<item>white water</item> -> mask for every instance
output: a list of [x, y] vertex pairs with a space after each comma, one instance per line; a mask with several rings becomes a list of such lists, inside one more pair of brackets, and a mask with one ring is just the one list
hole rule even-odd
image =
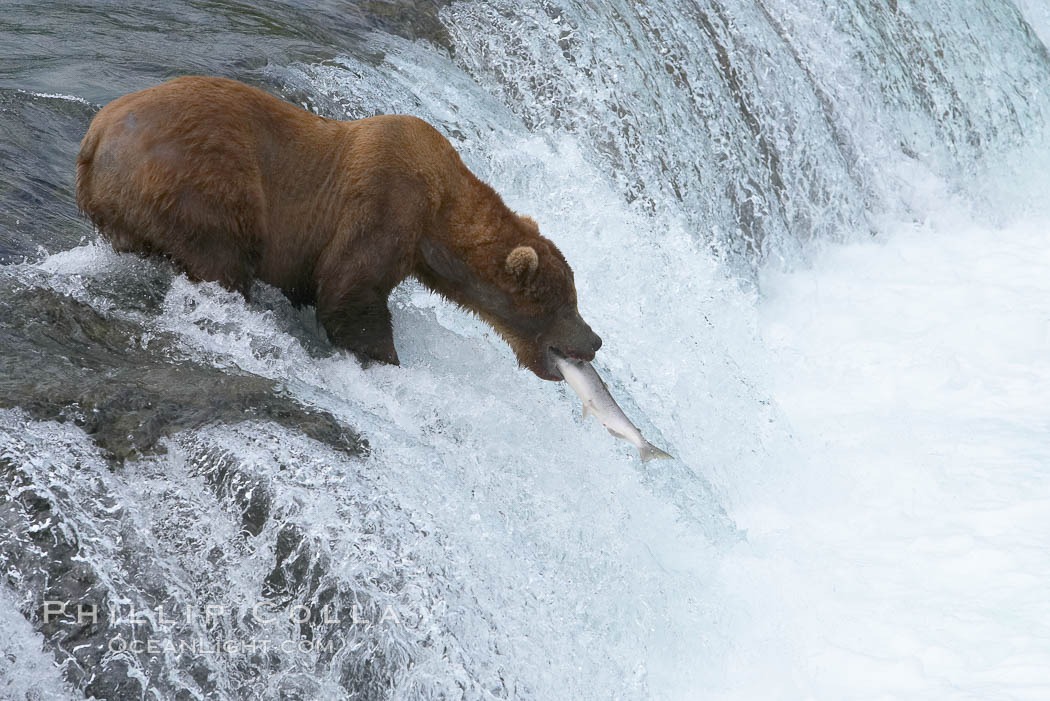
[[76, 698], [72, 691], [64, 681], [56, 667], [54, 657], [46, 651], [44, 638], [20, 615], [15, 599], [6, 588], [0, 586], [0, 630], [5, 631], [0, 637], [0, 658], [5, 664], [0, 667], [0, 699], [37, 699], [41, 701], [57, 701]]
[[[719, 370], [678, 378], [637, 360], [650, 379], [623, 384], [611, 369], [614, 390], [653, 412], [669, 446], [702, 466], [746, 540], [677, 520], [672, 499], [655, 498], [629, 448], [573, 418], [573, 396], [512, 368], [508, 353], [479, 326], [429, 295], [407, 290], [398, 318], [404, 368], [362, 371], [347, 357], [310, 359], [276, 314], [214, 289], [177, 280], [158, 326], [180, 334], [187, 349], [286, 381], [294, 393], [343, 416], [370, 435], [377, 452], [363, 467], [352, 469], [282, 433], [283, 452], [309, 451], [284, 496], [315, 503], [291, 512], [347, 543], [360, 542], [354, 525], [331, 522], [347, 503], [381, 497], [413, 515], [410, 523], [389, 512], [383, 521], [403, 538], [415, 528], [439, 529], [448, 561], [440, 566], [444, 583], [413, 605], [442, 605], [437, 629], [449, 626], [471, 677], [507, 658], [520, 692], [547, 698], [1046, 698], [1050, 691], [1050, 599], [1050, 479], [1050, 232], [1045, 219], [1027, 219], [999, 229], [950, 213], [870, 242], [828, 246], [806, 269], [764, 273], [759, 300], [724, 287], [719, 305], [736, 298], [735, 324], [709, 331], [729, 340], [777, 407], [778, 417], [751, 418], [736, 405], [683, 398], [697, 382], [715, 382]], [[210, 443], [246, 457], [273, 480], [287, 479], [244, 440], [261, 434], [238, 429], [188, 436], [156, 467], [129, 468], [128, 481], [195, 482], [181, 465]], [[58, 282], [66, 271], [92, 275], [126, 261], [103, 249], [91, 247], [51, 257], [43, 266]], [[446, 666], [394, 632], [392, 644], [407, 644], [423, 669], [402, 691], [446, 688]], [[754, 432], [746, 447], [777, 446], [757, 456], [729, 457], [744, 439], [686, 429], [735, 419]], [[609, 368], [632, 358], [630, 344], [608, 348]], [[209, 518], [216, 543], [229, 537], [215, 512]], [[425, 570], [439, 566], [425, 547], [413, 555]], [[141, 488], [127, 488], [117, 501], [132, 502]], [[654, 307], [653, 324], [662, 324], [666, 307]]]
[[[598, 429], [569, 420], [571, 396], [494, 360], [490, 368], [459, 374], [455, 352], [447, 362], [407, 358], [403, 370], [361, 372], [346, 358], [312, 361], [295, 352], [297, 343], [274, 329], [270, 315], [180, 280], [171, 304], [197, 300], [196, 318], [235, 319], [242, 330], [232, 336], [196, 334], [192, 320], [176, 324], [193, 346], [209, 346], [258, 371], [324, 388], [319, 404], [337, 408], [350, 396], [382, 417], [369, 434], [388, 422], [368, 488], [426, 510], [444, 533], [481, 611], [461, 611], [466, 619], [488, 611], [499, 631], [469, 630], [484, 641], [494, 634], [531, 690], [551, 698], [591, 698], [643, 694], [651, 698], [920, 698], [1041, 699], [1050, 694], [1050, 612], [1045, 586], [1050, 579], [1050, 355], [1050, 233], [1045, 221], [1021, 221], [1001, 230], [956, 220], [921, 228], [902, 227], [884, 241], [830, 247], [805, 271], [766, 274], [757, 315], [762, 340], [747, 336], [753, 353], [768, 359], [767, 387], [784, 417], [785, 449], [763, 459], [764, 474], [711, 470], [735, 497], [728, 513], [748, 537], [719, 556], [641, 485], [630, 454]], [[467, 344], [483, 356], [501, 350], [437, 328], [438, 314], [406, 313], [402, 320], [443, 354], [447, 344]], [[303, 465], [299, 487], [349, 484], [315, 460]], [[115, 263], [111, 253], [88, 250], [89, 268]], [[290, 353], [280, 360], [252, 350], [273, 342]], [[319, 526], [343, 498], [313, 506]], [[707, 402], [696, 402], [680, 424], [714, 411]], [[679, 451], [688, 446], [674, 427], [664, 432]], [[230, 449], [237, 433], [210, 437]], [[439, 304], [447, 323], [467, 322]], [[41, 663], [20, 652], [24, 671]], [[412, 401], [386, 400], [412, 392]]]
[[742, 600], [727, 664], [726, 698], [910, 698], [1043, 699], [1050, 696], [1050, 558], [1050, 227], [1045, 220], [1018, 222], [1003, 230], [980, 227], [957, 217], [931, 228], [901, 229], [886, 241], [831, 248], [807, 272], [767, 276], [761, 310], [763, 335], [774, 360], [773, 396], [791, 425], [800, 452], [782, 474], [731, 513], [748, 532], [748, 542], [721, 564], [727, 588]]

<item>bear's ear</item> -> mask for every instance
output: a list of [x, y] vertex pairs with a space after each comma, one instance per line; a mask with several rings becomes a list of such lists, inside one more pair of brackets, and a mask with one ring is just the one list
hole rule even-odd
[[535, 272], [539, 264], [537, 251], [530, 246], [518, 246], [511, 251], [506, 258], [505, 265], [506, 269], [510, 274], [519, 279], [523, 279]]

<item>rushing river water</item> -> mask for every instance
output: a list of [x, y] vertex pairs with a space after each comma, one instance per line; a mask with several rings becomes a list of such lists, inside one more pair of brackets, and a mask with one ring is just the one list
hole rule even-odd
[[[404, 2], [6, 2], [0, 17], [0, 697], [238, 699], [1045, 698], [1050, 692], [1045, 593], [1050, 526], [1050, 416], [1046, 127], [1050, 113], [1050, 12], [1035, 0], [756, 0]], [[276, 291], [258, 285], [251, 300], [175, 275], [166, 263], [114, 254], [75, 210], [72, 161], [93, 114], [110, 99], [184, 73], [221, 75], [247, 81], [333, 119], [408, 112], [434, 123], [513, 209], [533, 216], [574, 265], [582, 313], [606, 341], [595, 364], [643, 432], [678, 460], [645, 464], [579, 412], [571, 392], [516, 368], [511, 351], [484, 325], [411, 282], [391, 297], [401, 368], [364, 368], [330, 346], [309, 310], [297, 311]]]

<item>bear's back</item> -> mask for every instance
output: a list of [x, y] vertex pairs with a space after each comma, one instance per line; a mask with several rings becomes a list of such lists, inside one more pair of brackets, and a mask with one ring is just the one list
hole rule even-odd
[[[251, 86], [227, 79], [194, 76], [180, 78], [114, 100], [99, 112], [86, 134], [78, 161], [77, 202], [119, 250], [166, 253], [199, 278], [231, 280], [234, 287], [246, 288], [245, 276], [255, 276], [282, 289], [298, 301], [311, 301], [315, 291], [311, 281], [322, 253], [347, 235], [359, 238], [369, 230], [420, 229], [415, 223], [435, 220], [444, 203], [457, 197], [471, 176], [448, 140], [422, 119], [405, 115], [385, 115], [347, 122], [323, 118]], [[404, 256], [413, 256], [415, 240], [404, 240]], [[391, 216], [413, 224], [397, 227]], [[237, 274], [222, 272], [236, 266]]]

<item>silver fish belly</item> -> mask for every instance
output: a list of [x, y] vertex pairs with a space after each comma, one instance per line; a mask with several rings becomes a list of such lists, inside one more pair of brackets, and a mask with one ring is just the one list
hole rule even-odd
[[632, 443], [638, 450], [643, 462], [653, 459], [674, 459], [671, 455], [649, 443], [627, 417], [611, 395], [606, 385], [589, 362], [560, 357], [556, 357], [555, 362], [564, 379], [580, 398], [583, 404], [583, 417], [593, 414], [612, 435]]

